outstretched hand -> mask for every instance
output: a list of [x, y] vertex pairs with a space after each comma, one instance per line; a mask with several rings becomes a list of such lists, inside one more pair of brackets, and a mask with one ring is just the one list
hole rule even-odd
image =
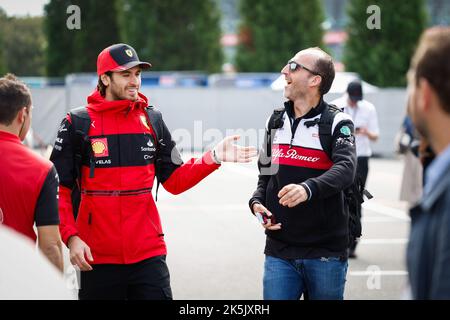
[[226, 137], [219, 143], [214, 147], [217, 159], [222, 162], [250, 162], [253, 158], [257, 156], [257, 150], [254, 146], [245, 147], [239, 146], [233, 143], [234, 142], [240, 139], [240, 135], [230, 136]]

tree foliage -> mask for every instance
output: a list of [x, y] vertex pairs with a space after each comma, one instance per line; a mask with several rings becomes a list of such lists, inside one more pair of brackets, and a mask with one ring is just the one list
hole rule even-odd
[[[69, 73], [80, 72], [95, 72], [97, 57], [101, 50], [110, 45], [120, 41], [115, 0], [108, 1], [88, 0], [50, 0], [45, 7], [45, 30], [48, 41], [47, 52], [47, 71], [49, 76], [63, 76]], [[69, 29], [67, 25], [67, 21], [73, 13], [71, 11], [67, 14], [67, 8], [71, 5], [77, 5], [80, 9], [80, 29], [75, 28]]]
[[45, 73], [44, 63], [45, 37], [42, 28], [43, 21], [41, 17], [7, 17], [5, 13], [1, 10], [0, 15], [0, 31], [1, 29], [0, 42], [1, 46], [0, 53], [0, 69], [1, 73], [10, 72], [20, 76], [43, 76]]
[[118, 0], [119, 18], [123, 40], [135, 48], [142, 60], [150, 61], [153, 65], [152, 70], [194, 70], [212, 72], [220, 71], [223, 59], [223, 55], [220, 43], [221, 32], [220, 27], [220, 13], [214, 0], [191, 0], [187, 1], [181, 0], [150, 0], [146, 1], [136, 0]]
[[[408, 69], [413, 52], [419, 37], [427, 23], [425, 0], [396, 1], [388, 0], [350, 0], [348, 8], [349, 22], [347, 28], [349, 37], [344, 52], [344, 61], [347, 70], [359, 73], [364, 80], [382, 87], [395, 86], [404, 86], [406, 81], [405, 74]], [[367, 20], [372, 19], [371, 12], [367, 14], [367, 8], [372, 5], [376, 5], [380, 8], [381, 18], [380, 29], [368, 29]]]
[[275, 0], [240, 0], [240, 11], [242, 22], [240, 26], [240, 44], [237, 51], [236, 64], [239, 71], [246, 72], [272, 72], [279, 71], [283, 63], [299, 51], [306, 48], [316, 46], [323, 47], [322, 39], [323, 35], [322, 23], [324, 22], [324, 15], [321, 0], [293, 0], [288, 3]]

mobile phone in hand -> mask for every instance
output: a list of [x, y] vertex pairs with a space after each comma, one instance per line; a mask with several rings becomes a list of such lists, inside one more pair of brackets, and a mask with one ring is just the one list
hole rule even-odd
[[264, 211], [265, 212], [256, 212], [255, 214], [259, 221], [263, 224], [267, 224], [269, 219], [271, 220], [271, 224], [276, 224], [274, 215], [270, 216]]

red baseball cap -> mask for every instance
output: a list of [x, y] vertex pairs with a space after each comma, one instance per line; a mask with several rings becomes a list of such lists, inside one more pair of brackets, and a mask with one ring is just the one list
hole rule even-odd
[[121, 43], [112, 45], [106, 48], [98, 55], [97, 64], [97, 73], [99, 76], [109, 71], [123, 71], [134, 67], [139, 65], [144, 69], [150, 68], [152, 65], [149, 63], [140, 61], [138, 56], [135, 50], [130, 46], [126, 44]]

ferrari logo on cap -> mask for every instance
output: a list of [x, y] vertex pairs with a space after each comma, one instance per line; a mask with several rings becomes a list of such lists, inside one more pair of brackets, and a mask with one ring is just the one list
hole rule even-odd
[[126, 52], [125, 53], [130, 57], [134, 56], [133, 55], [133, 54], [132, 50], [128, 49], [124, 51]]

